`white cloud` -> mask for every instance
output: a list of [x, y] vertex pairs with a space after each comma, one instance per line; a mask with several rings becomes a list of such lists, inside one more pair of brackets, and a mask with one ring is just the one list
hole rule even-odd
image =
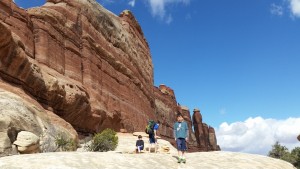
[[284, 120], [268, 119], [264, 119], [261, 117], [257, 117], [255, 118], [249, 118], [243, 122], [236, 122], [231, 124], [225, 123], [227, 122], [222, 123], [216, 131], [218, 143], [223, 151], [231, 151], [258, 154], [266, 155], [271, 150], [271, 146], [277, 141], [279, 141], [281, 145], [287, 146], [290, 150], [297, 146], [300, 147], [300, 143], [297, 139], [297, 137], [300, 133], [300, 118], [289, 118]]
[[160, 19], [165, 20], [168, 24], [172, 22], [172, 15], [167, 12], [166, 7], [168, 5], [179, 3], [177, 4], [183, 4], [188, 5], [190, 2], [190, 0], [147, 0], [150, 6], [152, 15], [155, 17], [159, 17]]
[[284, 12], [283, 9], [284, 9], [283, 6], [277, 5], [273, 3], [272, 5], [271, 3], [271, 9], [270, 10], [271, 14], [275, 15], [282, 16]]
[[221, 108], [219, 111], [219, 112], [221, 115], [225, 115], [227, 113], [225, 108]]
[[135, 6], [135, 0], [131, 0], [131, 2], [130, 0], [128, 4], [133, 7]]
[[289, 0], [290, 2], [290, 6], [292, 14], [297, 17], [300, 17], [300, 0]]

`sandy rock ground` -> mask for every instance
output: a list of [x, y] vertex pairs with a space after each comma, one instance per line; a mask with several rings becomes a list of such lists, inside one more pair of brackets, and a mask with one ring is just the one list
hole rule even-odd
[[[109, 169], [145, 168], [158, 169], [178, 169], [182, 168], [187, 169], [295, 169], [292, 165], [286, 162], [264, 156], [240, 153], [226, 152], [211, 152], [187, 153], [187, 164], [177, 164], [177, 153], [175, 148], [171, 146], [170, 153], [149, 153], [145, 152], [140, 154], [136, 154], [128, 153], [134, 150], [137, 137], [130, 134], [122, 133], [118, 133], [119, 139], [119, 145], [115, 151], [103, 153], [97, 152], [72, 152], [50, 153], [46, 153], [26, 155], [19, 155], [4, 157], [0, 158], [0, 168], [3, 169], [104, 169], [102, 168]], [[172, 145], [164, 140], [158, 140], [159, 145]], [[143, 137], [145, 142], [149, 139]]]

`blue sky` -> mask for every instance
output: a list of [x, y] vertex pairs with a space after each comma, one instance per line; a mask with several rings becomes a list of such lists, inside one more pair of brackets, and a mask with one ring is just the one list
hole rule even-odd
[[[228, 131], [234, 131], [236, 126], [242, 124], [249, 127], [239, 138], [244, 136], [250, 132], [261, 132], [259, 125], [266, 123], [271, 127], [276, 124], [279, 133], [285, 124], [296, 132], [290, 133], [291, 139], [286, 141], [286, 145], [291, 143], [291, 147], [298, 145], [293, 138], [296, 133], [300, 134], [300, 126], [296, 124], [300, 117], [300, 0], [252, 0], [246, 1], [234, 0], [116, 0], [98, 0], [103, 6], [118, 15], [125, 9], [131, 10], [139, 22], [149, 43], [153, 60], [155, 85], [164, 84], [174, 89], [178, 103], [188, 106], [191, 110], [196, 107], [201, 109], [205, 122], [217, 129], [220, 145], [228, 150], [244, 151], [238, 147], [232, 147], [233, 142], [225, 143], [233, 135], [228, 135]], [[25, 8], [42, 4], [46, 1], [38, 0], [27, 1], [23, 0], [15, 0], [19, 5]], [[281, 140], [285, 143], [284, 135], [277, 137], [275, 132], [271, 136], [273, 140]], [[251, 128], [253, 120], [258, 127]], [[264, 154], [266, 152], [255, 152], [243, 150], [247, 152]]]

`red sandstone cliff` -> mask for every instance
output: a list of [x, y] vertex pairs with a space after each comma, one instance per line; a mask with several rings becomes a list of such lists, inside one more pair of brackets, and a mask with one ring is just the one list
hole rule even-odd
[[[188, 111], [178, 107], [174, 91], [170, 88], [164, 85], [153, 87], [153, 66], [149, 46], [137, 21], [130, 11], [125, 11], [117, 16], [106, 10], [94, 0], [47, 0], [46, 4], [41, 7], [33, 8], [26, 10], [17, 7], [12, 0], [1, 0], [0, 5], [0, 86], [10, 86], [5, 89], [20, 95], [29, 102], [35, 100], [44, 111], [55, 113], [68, 122], [78, 131], [91, 132], [97, 132], [109, 127], [115, 130], [125, 129], [130, 132], [137, 131], [143, 131], [148, 119], [154, 119], [161, 122], [160, 134], [165, 137], [172, 138], [173, 124], [176, 120], [175, 116], [176, 112], [182, 112], [192, 129], [192, 121]], [[204, 137], [208, 137], [214, 129], [207, 129]], [[197, 145], [196, 140], [191, 132], [192, 145]], [[209, 142], [214, 142], [212, 136]]]
[[44, 6], [30, 9], [26, 11], [17, 7], [11, 0], [0, 1], [1, 12], [0, 25], [2, 32], [0, 36], [1, 40], [0, 58], [1, 62], [1, 78], [22, 88], [34, 97], [47, 109], [54, 112], [72, 124], [77, 130], [98, 131], [108, 127], [118, 130], [122, 128], [132, 131], [144, 128], [146, 119], [154, 117], [153, 76], [153, 67], [148, 45], [136, 20], [129, 11], [125, 11], [118, 17], [105, 9], [93, 0], [86, 1], [54, 0], [48, 0]]
[[217, 145], [217, 141], [215, 132], [214, 128], [213, 128], [209, 126], [205, 123], [203, 123], [202, 118], [202, 116], [199, 109], [194, 109], [193, 118], [193, 122], [196, 140], [199, 151], [219, 151], [220, 149], [219, 145]]

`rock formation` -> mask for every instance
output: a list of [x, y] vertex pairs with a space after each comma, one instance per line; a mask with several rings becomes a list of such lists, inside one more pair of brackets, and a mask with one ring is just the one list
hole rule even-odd
[[199, 150], [202, 151], [216, 151], [220, 150], [220, 148], [217, 144], [217, 141], [215, 132], [214, 128], [213, 128], [202, 122], [202, 116], [199, 109], [194, 109], [193, 119], [193, 123], [195, 132], [195, 135]]
[[[161, 123], [160, 133], [163, 137], [172, 138], [173, 124], [175, 120], [175, 113], [181, 110], [177, 103], [174, 91], [165, 85], [154, 87], [153, 78], [153, 66], [149, 47], [141, 28], [131, 12], [125, 9], [118, 17], [104, 8], [94, 0], [47, 0], [46, 4], [42, 6], [25, 10], [20, 8], [11, 0], [1, 0], [0, 6], [0, 86], [4, 92], [8, 91], [20, 96], [23, 103], [20, 107], [30, 108], [28, 112], [33, 115], [32, 121], [22, 121], [21, 125], [11, 121], [12, 126], [17, 125], [14, 136], [21, 131], [30, 131], [38, 136], [42, 135], [49, 139], [53, 139], [53, 135], [66, 130], [74, 140], [78, 135], [73, 133], [75, 128], [77, 132], [93, 133], [101, 131], [106, 128], [111, 128], [117, 131], [121, 130], [126, 132], [143, 131], [148, 119], [154, 119]], [[0, 146], [0, 154], [14, 142], [6, 134], [10, 127], [6, 126], [0, 129], [0, 141], [5, 143], [5, 148]], [[47, 139], [41, 139], [42, 145], [48, 144]], [[54, 129], [49, 122], [57, 124], [58, 128]], [[18, 113], [16, 118], [22, 118], [24, 114]], [[3, 100], [10, 99], [8, 95], [3, 95]], [[48, 125], [40, 125], [41, 121]], [[191, 128], [191, 119], [188, 124]], [[186, 117], [190, 119], [186, 111]], [[34, 128], [29, 127], [33, 123]]]
[[40, 137], [30, 132], [26, 131], [22, 131], [18, 133], [16, 140], [13, 144], [17, 146], [17, 150], [22, 154], [26, 154], [39, 153], [40, 151], [39, 138]]
[[298, 135], [297, 139], [300, 141], [300, 135]]
[[86, 1], [82, 0], [77, 1], [61, 0], [48, 0], [44, 6], [25, 10], [19, 8], [10, 0], [0, 1], [3, 16], [1, 14], [0, 28], [2, 33], [0, 39], [2, 39], [0, 53], [1, 66], [0, 71], [3, 79], [20, 87], [37, 99], [44, 108], [52, 111], [69, 122], [78, 130], [93, 132], [101, 130], [108, 127], [117, 130], [124, 128], [130, 131], [143, 128], [146, 118], [154, 118], [153, 75], [152, 62], [148, 45], [136, 20], [129, 11], [125, 11], [118, 17], [105, 9], [93, 0]]
[[175, 96], [172, 89], [169, 88], [164, 85], [160, 85], [158, 88], [154, 87], [155, 106], [155, 110], [157, 121], [159, 121], [161, 124], [159, 131], [158, 131], [160, 135], [170, 138], [173, 140], [173, 125], [176, 119], [176, 114], [178, 111], [177, 101], [175, 100]]
[[190, 113], [189, 108], [185, 106], [180, 106], [181, 110], [182, 111], [180, 111], [183, 116], [185, 121], [188, 123], [189, 131], [189, 148], [193, 147], [197, 147], [197, 142], [193, 129], [193, 124]]
[[[22, 91], [15, 89], [10, 86], [6, 86], [0, 83], [0, 151], [0, 157], [7, 155], [16, 154], [17, 150], [14, 150], [13, 144], [17, 145], [16, 149], [21, 153], [29, 153], [36, 152], [35, 150], [39, 151], [39, 149], [43, 152], [50, 152], [54, 151], [58, 148], [55, 144], [55, 137], [59, 134], [64, 133], [66, 138], [74, 140], [76, 143], [77, 139], [77, 134], [70, 124], [59, 118], [53, 113], [44, 111], [43, 108], [38, 105], [35, 100], [27, 97], [27, 102], [20, 97], [10, 92], [4, 91], [3, 89], [11, 90], [22, 95]], [[39, 142], [34, 136], [26, 137], [28, 134], [25, 133], [33, 133], [29, 135], [37, 135]]]

